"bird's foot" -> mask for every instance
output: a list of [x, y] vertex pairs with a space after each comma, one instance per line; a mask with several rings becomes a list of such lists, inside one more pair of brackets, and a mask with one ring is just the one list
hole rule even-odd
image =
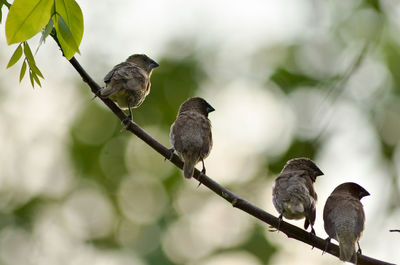
[[198, 185], [197, 186], [198, 189], [200, 187], [202, 183], [201, 182], [202, 176], [205, 175], [205, 169], [203, 168], [204, 169], [200, 172], [198, 181], [199, 181]]
[[93, 100], [97, 98], [97, 97], [101, 98], [101, 93], [100, 93], [103, 88], [101, 88], [95, 92], [93, 93], [95, 94], [92, 98], [91, 100]]
[[279, 219], [277, 228], [276, 229], [277, 232], [281, 231], [280, 230], [280, 226], [283, 218], [283, 214], [280, 214], [278, 218]]
[[326, 252], [327, 252], [331, 238], [329, 237], [325, 239], [325, 243], [326, 241], [325, 246], [325, 247], [322, 253], [322, 255]]
[[129, 126], [131, 122], [133, 122], [131, 114], [129, 114], [126, 118], [121, 121], [121, 122], [124, 127], [122, 128], [121, 128], [120, 132], [124, 131], [122, 130], [127, 130], [127, 129]]
[[283, 215], [281, 213], [278, 218], [279, 219], [277, 228], [275, 228], [275, 227], [271, 225], [268, 227], [268, 231], [271, 232], [278, 232], [280, 231], [280, 227], [282, 219], [283, 219]]
[[[168, 149], [170, 153], [170, 155], [168, 159], [169, 161], [173, 161], [172, 160], [174, 154], [175, 148], [173, 147], [169, 149]], [[164, 158], [164, 161], [168, 160], [166, 159], [168, 158]]]
[[362, 255], [362, 250], [361, 250], [359, 242], [357, 240], [358, 251], [357, 249], [357, 254]]
[[274, 227], [270, 225], [268, 227], [268, 231], [271, 232], [275, 232], [280, 231], [278, 230]]
[[[311, 225], [311, 229], [310, 234], [309, 233], [311, 240], [313, 237], [311, 236], [316, 236], [316, 234], [314, 229]], [[314, 246], [313, 244], [312, 248], [313, 250]]]
[[205, 175], [206, 174], [206, 170], [205, 166], [204, 161], [205, 160], [201, 159], [202, 164], [202, 168], [201, 173]]
[[201, 182], [200, 181], [202, 177], [202, 176], [206, 174], [206, 170], [203, 158], [201, 161], [202, 163], [202, 169], [200, 174], [199, 175], [199, 183], [197, 187], [197, 188], [201, 186]]

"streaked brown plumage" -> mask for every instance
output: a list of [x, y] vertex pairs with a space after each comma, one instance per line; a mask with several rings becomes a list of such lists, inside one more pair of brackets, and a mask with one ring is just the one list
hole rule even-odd
[[273, 203], [276, 209], [280, 214], [279, 218], [284, 217], [288, 219], [300, 219], [305, 218], [304, 227], [306, 230], [310, 224], [311, 226], [311, 232], [315, 234], [313, 227], [316, 215], [316, 207], [317, 195], [312, 184], [315, 182], [317, 176], [323, 175], [323, 172], [316, 166], [314, 162], [307, 158], [296, 158], [288, 161], [278, 176], [275, 180], [275, 184], [273, 188]]
[[100, 96], [103, 98], [109, 98], [118, 104], [122, 109], [129, 109], [130, 117], [132, 117], [131, 108], [135, 108], [141, 105], [150, 91], [150, 77], [153, 69], [159, 66], [155, 61], [143, 54], [136, 54], [131, 56], [125, 61], [115, 66], [103, 79], [107, 86], [100, 91]]
[[[357, 242], [358, 246], [361, 235], [364, 228], [365, 218], [365, 214], [360, 199], [371, 194], [362, 187], [356, 183], [348, 182], [336, 187], [328, 198], [325, 205], [323, 215], [324, 223], [324, 227], [329, 237], [328, 239], [333, 238], [339, 242], [340, 254], [340, 259], [344, 261], [351, 261], [353, 254], [357, 265], [357, 255], [355, 255], [355, 243]], [[361, 250], [359, 246], [359, 251], [361, 254]]]
[[170, 131], [170, 141], [173, 147], [184, 162], [184, 178], [191, 178], [193, 175], [195, 165], [202, 160], [203, 168], [202, 172], [205, 173], [204, 159], [209, 155], [212, 147], [212, 141], [211, 124], [207, 114], [215, 110], [213, 107], [203, 99], [199, 97], [193, 97], [185, 101], [180, 107], [176, 120], [172, 125]]

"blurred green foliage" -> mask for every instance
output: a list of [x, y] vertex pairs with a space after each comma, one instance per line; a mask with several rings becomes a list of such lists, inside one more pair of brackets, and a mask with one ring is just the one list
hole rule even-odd
[[[123, 127], [113, 114], [95, 102], [91, 102], [85, 106], [77, 117], [71, 129], [71, 140], [69, 144], [70, 156], [78, 175], [83, 179], [91, 180], [101, 187], [114, 203], [114, 207], [118, 209], [118, 204], [114, 197], [117, 189], [123, 179], [130, 175], [134, 177], [143, 170], [128, 172], [125, 157], [128, 139], [140, 142], [135, 136], [121, 130]], [[195, 56], [188, 56], [182, 59], [165, 58], [159, 61], [161, 67], [153, 72], [151, 92], [140, 108], [133, 110], [133, 119], [143, 127], [156, 126], [167, 136], [169, 132], [169, 128], [175, 119], [180, 104], [189, 97], [195, 95], [205, 77], [205, 73], [200, 63]], [[263, 236], [263, 227], [257, 226], [248, 240], [238, 248], [247, 250], [257, 256], [263, 264], [267, 264], [270, 258], [276, 250]], [[175, 169], [162, 179], [162, 183], [169, 197], [173, 200], [179, 188], [184, 182], [180, 171]], [[165, 213], [155, 224], [162, 232], [179, 217], [171, 202], [167, 206]], [[159, 246], [143, 256], [149, 264], [173, 264]], [[99, 248], [113, 249], [121, 247], [115, 234], [104, 238], [99, 238], [88, 241]], [[138, 239], [131, 244], [124, 246], [140, 252], [146, 239], [155, 237], [147, 235], [148, 226], [141, 226], [141, 234]], [[152, 169], [153, 174], [157, 174], [157, 167]], [[120, 220], [125, 218], [118, 210]], [[135, 152], [143, 152], [142, 148], [132, 151]], [[155, 154], [161, 164], [163, 159]], [[227, 250], [221, 249], [216, 252], [223, 252]], [[157, 240], [161, 241], [160, 236], [156, 236]], [[143, 163], [143, 161], [137, 161], [134, 163]], [[106, 167], [108, 172], [103, 172]]]
[[400, 47], [394, 42], [388, 42], [385, 48], [384, 49], [386, 60], [386, 64], [392, 76], [394, 84], [393, 87], [395, 94], [398, 95], [400, 94], [400, 71], [399, 73], [400, 65]]
[[313, 141], [308, 141], [297, 139], [293, 141], [291, 145], [284, 155], [280, 156], [277, 160], [268, 161], [268, 166], [271, 171], [276, 174], [270, 176], [273, 176], [281, 171], [283, 167], [286, 163], [289, 160], [296, 157], [300, 157], [315, 158], [316, 153], [318, 150], [318, 143]]
[[[141, 170], [134, 172], [128, 172], [126, 165], [127, 160], [123, 158], [126, 152], [128, 138], [140, 142], [135, 136], [123, 131], [123, 126], [117, 120], [112, 113], [92, 101], [85, 106], [77, 117], [71, 129], [71, 140], [69, 144], [70, 156], [79, 178], [91, 180], [101, 187], [114, 203], [114, 207], [118, 209], [118, 204], [115, 200], [115, 193], [123, 178], [130, 174], [134, 177], [136, 173], [140, 175]], [[164, 58], [159, 63], [161, 67], [155, 70], [151, 78], [152, 85], [150, 94], [141, 107], [133, 110], [133, 120], [145, 128], [149, 126], [156, 126], [167, 136], [169, 132], [169, 128], [175, 119], [180, 104], [189, 97], [195, 95], [205, 75], [200, 62], [193, 56], [188, 56], [183, 59]], [[250, 238], [241, 248], [246, 249], [253, 253], [266, 265], [276, 249], [262, 237], [262, 228], [257, 228]], [[183, 181], [180, 171], [175, 169], [167, 176], [162, 179], [162, 183], [170, 198], [174, 198]], [[159, 246], [143, 256], [149, 264], [173, 264]], [[179, 217], [173, 207], [173, 203], [169, 203], [164, 215], [155, 224], [163, 231]], [[99, 248], [113, 249], [121, 247], [115, 234], [104, 238], [99, 238], [88, 241]], [[140, 249], [148, 238], [154, 238], [146, 233], [146, 226], [141, 226], [141, 237], [127, 246], [133, 250], [141, 252]], [[133, 152], [143, 152], [143, 149], [138, 149]], [[155, 154], [157, 158], [162, 163], [162, 158]], [[153, 173], [157, 174], [157, 169], [153, 169]], [[123, 214], [117, 218], [124, 219]], [[160, 236], [155, 237], [160, 241]], [[142, 163], [140, 160], [134, 163]], [[106, 167], [107, 172], [103, 172]], [[218, 251], [226, 251], [222, 249]]]
[[190, 55], [182, 59], [166, 58], [159, 61], [160, 67], [155, 70], [154, 71], [151, 78], [151, 93], [138, 110], [134, 110], [135, 121], [145, 126], [152, 125], [160, 126], [162, 130], [168, 130], [170, 126], [175, 120], [179, 106], [185, 100], [195, 94], [200, 85], [200, 81], [204, 80], [205, 74], [203, 69], [201, 68], [200, 63], [195, 57]]
[[[115, 191], [118, 184], [121, 179], [126, 173], [123, 156], [126, 144], [117, 144], [113, 146], [113, 150], [105, 150], [103, 154], [102, 151], [107, 143], [114, 136], [119, 136], [120, 134], [115, 117], [113, 114], [93, 102], [85, 106], [81, 113], [77, 118], [71, 129], [71, 136], [70, 149], [71, 157], [77, 173], [84, 178], [88, 178], [93, 180], [104, 187]], [[107, 177], [101, 169], [99, 162], [102, 154], [107, 157], [107, 161], [112, 161], [112, 166], [118, 170], [114, 171], [112, 177]], [[101, 117], [100, 121], [94, 117]], [[128, 136], [125, 133], [125, 138]]]
[[[70, 137], [67, 147], [72, 165], [77, 187], [92, 184], [99, 188], [111, 202], [117, 220], [111, 233], [103, 237], [87, 239], [87, 242], [99, 249], [126, 249], [130, 252], [139, 253], [148, 264], [174, 264], [161, 246], [162, 237], [171, 224], [181, 217], [177, 207], [178, 193], [184, 184], [181, 172], [172, 166], [133, 135], [124, 131], [123, 126], [111, 112], [95, 100], [85, 105], [76, 117], [70, 132]], [[140, 126], [155, 133], [156, 140], [162, 138], [162, 143], [169, 145], [168, 140], [169, 128], [175, 119], [180, 104], [187, 98], [196, 94], [201, 86], [208, 79], [204, 66], [196, 53], [193, 52], [182, 58], [163, 58], [158, 61], [161, 67], [153, 70], [151, 92], [140, 108], [133, 110], [133, 118]], [[161, 184], [166, 194], [167, 203], [161, 217], [150, 223], [136, 223], [123, 214], [117, 195], [122, 182], [128, 178], [153, 178]], [[272, 81], [284, 95], [289, 95], [301, 87], [327, 89], [338, 89], [333, 84], [340, 81], [341, 76], [334, 75], [325, 79], [305, 73], [292, 62], [300, 49], [287, 46], [289, 57], [283, 60], [264, 81], [265, 88]], [[258, 172], [270, 171], [268, 177], [274, 177], [289, 159], [296, 157], [304, 157], [315, 158], [320, 147], [319, 139], [304, 140], [296, 134], [287, 150], [278, 156], [272, 158], [265, 154], [263, 166]], [[392, 78], [393, 84], [389, 93], [385, 98], [380, 98], [383, 112], [391, 110], [387, 101], [398, 104], [400, 87], [400, 59], [399, 44], [391, 38], [386, 37], [381, 48], [383, 60]], [[264, 236], [266, 227], [256, 224], [245, 242], [231, 248], [216, 249], [213, 253], [223, 253], [236, 250], [245, 250], [257, 257], [262, 264], [269, 264], [271, 257], [279, 250]], [[29, 229], [36, 212], [43, 204], [54, 200], [38, 197], [7, 213], [0, 213], [0, 226], [5, 227], [11, 224]], [[394, 159], [396, 145], [385, 139], [385, 132], [382, 119], [371, 118], [371, 122], [380, 136], [382, 154], [389, 161]], [[123, 222], [130, 222], [133, 236], [122, 242], [120, 232]], [[380, 0], [365, 0], [360, 6], [374, 9], [377, 13], [381, 12]], [[399, 197], [396, 193], [397, 178], [393, 175], [393, 198]], [[82, 97], [89, 98], [87, 87], [82, 86]], [[127, 157], [128, 151], [134, 153], [134, 157]], [[396, 200], [391, 208], [399, 207]], [[368, 110], [372, 115], [377, 114], [372, 110]], [[299, 42], [298, 46], [308, 44]], [[133, 146], [135, 150], [127, 150]], [[145, 200], [151, 201], [152, 197]], [[209, 196], [215, 196], [210, 192]]]
[[292, 91], [301, 86], [315, 86], [321, 83], [321, 81], [319, 81], [309, 76], [299, 73], [292, 72], [287, 69], [283, 68], [279, 68], [271, 75], [270, 80], [277, 84], [285, 93], [288, 93]]
[[366, 0], [364, 1], [366, 5], [371, 7], [375, 9], [376, 11], [381, 12], [381, 5], [379, 0]]
[[256, 226], [256, 228], [253, 232], [252, 235], [248, 241], [243, 245], [238, 248], [241, 248], [239, 249], [246, 250], [254, 255], [259, 258], [262, 263], [263, 264], [267, 264], [271, 263], [269, 262], [274, 253], [278, 250], [276, 246], [271, 245], [266, 239], [263, 235], [264, 233], [265, 226]]

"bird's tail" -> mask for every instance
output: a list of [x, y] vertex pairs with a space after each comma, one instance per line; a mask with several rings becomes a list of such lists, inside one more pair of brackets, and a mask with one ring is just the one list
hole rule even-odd
[[190, 179], [193, 176], [195, 164], [195, 161], [192, 159], [184, 157], [184, 167], [183, 165], [184, 176], [186, 179]]
[[355, 246], [356, 238], [352, 232], [346, 229], [339, 229], [339, 231], [337, 231], [337, 235], [339, 244], [340, 252], [340, 259], [343, 261], [351, 261], [352, 256], [354, 255], [355, 260], [355, 264], [357, 264], [357, 256], [355, 253]]

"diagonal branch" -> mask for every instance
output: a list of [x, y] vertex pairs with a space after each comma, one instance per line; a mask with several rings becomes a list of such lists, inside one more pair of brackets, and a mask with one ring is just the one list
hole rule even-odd
[[[231, 203], [233, 207], [237, 208], [270, 225], [276, 228], [278, 227], [279, 219], [236, 195], [196, 169], [195, 168], [194, 178], [213, 191], [218, 195]], [[126, 128], [163, 156], [164, 158], [169, 159], [171, 154], [169, 149], [160, 143], [135, 123], [129, 120], [123, 111], [109, 99], [98, 98], [104, 102], [117, 117], [127, 126]], [[320, 250], [324, 250], [326, 246], [326, 240], [311, 234], [306, 231], [284, 221], [281, 221], [280, 230], [290, 238], [294, 238]], [[101, 88], [87, 73], [74, 57], [69, 61], [83, 79], [90, 87], [92, 92], [97, 95], [98, 92]], [[392, 264], [362, 255], [358, 254], [358, 264], [361, 265], [394, 265]], [[338, 257], [339, 257], [339, 250], [338, 246], [330, 242], [326, 252]], [[170, 161], [181, 170], [183, 167], [183, 163], [175, 153]]]

